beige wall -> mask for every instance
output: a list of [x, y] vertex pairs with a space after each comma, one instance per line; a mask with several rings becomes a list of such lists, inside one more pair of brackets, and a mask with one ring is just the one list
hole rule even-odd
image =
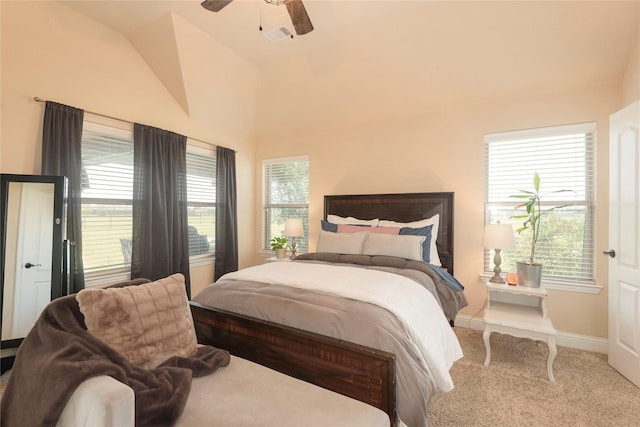
[[640, 99], [640, 25], [637, 34], [635, 46], [632, 50], [624, 76], [622, 88], [623, 90], [623, 105], [626, 106]]
[[[608, 117], [620, 107], [619, 87], [603, 87], [578, 92], [512, 100], [495, 104], [374, 123], [353, 128], [327, 129], [282, 134], [260, 139], [257, 148], [256, 159], [308, 154], [310, 158], [310, 245], [314, 249], [323, 207], [323, 195], [333, 194], [455, 191], [455, 275], [465, 286], [470, 305], [461, 313], [470, 316], [476, 315], [483, 307], [485, 290], [479, 278], [483, 268], [483, 249], [480, 242], [484, 223], [484, 133], [593, 121], [597, 122], [598, 135], [597, 156], [597, 248], [606, 247], [607, 233]], [[554, 325], [561, 331], [597, 337], [607, 337], [607, 263], [603, 256], [597, 259], [597, 283], [606, 287], [596, 295], [552, 290], [548, 305]], [[257, 190], [255, 203], [260, 204], [260, 194]], [[256, 172], [258, 178], [260, 165], [257, 161]]]
[[[193, 48], [183, 50], [180, 66], [187, 94], [194, 93], [218, 100], [216, 105], [208, 105], [200, 98], [190, 98], [190, 115], [185, 111], [134, 47], [124, 36], [56, 2], [3, 2], [1, 6], [1, 121], [0, 160], [2, 173], [40, 174], [41, 139], [44, 104], [33, 101], [34, 96], [126, 120], [158, 127], [237, 150], [239, 220], [242, 225], [239, 232], [240, 263], [243, 267], [253, 260], [254, 234], [253, 224], [254, 140], [253, 130], [257, 76], [255, 68], [191, 27], [185, 21], [175, 20], [172, 25], [178, 49], [181, 43]], [[191, 269], [195, 291], [213, 281], [213, 265]], [[211, 84], [212, 70], [225, 76], [224, 84]], [[205, 50], [216, 52], [214, 56], [200, 55]], [[199, 60], [195, 61], [190, 55], [199, 54]], [[202, 88], [195, 92], [193, 84]]]

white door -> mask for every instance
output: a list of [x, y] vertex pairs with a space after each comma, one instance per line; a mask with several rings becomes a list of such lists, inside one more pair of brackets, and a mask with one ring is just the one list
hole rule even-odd
[[53, 229], [53, 209], [54, 185], [49, 183], [23, 183], [20, 211], [18, 250], [16, 270], [16, 283], [12, 337], [23, 337], [27, 335], [43, 309], [51, 300], [52, 247]]
[[608, 336], [609, 350], [609, 364], [640, 388], [640, 165], [640, 102], [637, 102], [610, 116], [610, 191], [609, 222], [609, 292], [608, 296], [609, 322]]

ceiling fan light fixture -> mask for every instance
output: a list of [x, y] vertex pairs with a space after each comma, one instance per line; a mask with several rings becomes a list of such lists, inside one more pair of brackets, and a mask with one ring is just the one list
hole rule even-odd
[[[274, 5], [285, 5], [292, 22], [296, 35], [303, 35], [313, 31], [314, 28], [308, 15], [302, 0], [264, 0], [266, 3]], [[214, 12], [218, 12], [234, 0], [205, 0], [200, 4], [207, 10]], [[260, 31], [262, 31], [262, 27], [260, 24]]]
[[279, 6], [279, 5], [283, 5], [292, 1], [293, 0], [264, 0], [266, 3]]
[[286, 26], [282, 25], [275, 28], [269, 29], [271, 30], [262, 31], [262, 35], [270, 41], [274, 43], [281, 41], [285, 39], [293, 38], [293, 33]]

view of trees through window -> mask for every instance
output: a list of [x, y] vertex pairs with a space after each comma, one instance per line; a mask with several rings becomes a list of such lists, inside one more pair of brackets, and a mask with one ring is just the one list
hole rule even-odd
[[[585, 237], [585, 210], [581, 207], [569, 207], [559, 211], [555, 211], [544, 215], [539, 239], [537, 244], [536, 261], [542, 263], [544, 267], [544, 273], [548, 276], [554, 276], [558, 278], [578, 278], [587, 281], [591, 279], [591, 253], [588, 241]], [[515, 271], [515, 263], [519, 261], [528, 261], [530, 253], [530, 233], [526, 231], [520, 234], [515, 233], [516, 249], [501, 251], [502, 262], [501, 267], [504, 272]], [[514, 207], [492, 210], [489, 216], [493, 218], [502, 218], [501, 223], [508, 223], [513, 225], [513, 229], [517, 230], [522, 224], [523, 220], [509, 219], [515, 214]], [[493, 270], [493, 250], [487, 250], [487, 255], [485, 261], [485, 271]]]
[[298, 158], [270, 160], [263, 163], [264, 192], [263, 196], [264, 204], [263, 229], [263, 249], [270, 250], [270, 240], [276, 236], [284, 236], [285, 221], [290, 218], [302, 218], [305, 236], [296, 238], [298, 252], [308, 252], [308, 214], [309, 192], [309, 162], [307, 157], [296, 157]]

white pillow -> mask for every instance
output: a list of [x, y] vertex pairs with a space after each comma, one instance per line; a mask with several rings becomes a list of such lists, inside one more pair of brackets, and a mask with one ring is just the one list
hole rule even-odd
[[363, 254], [370, 255], [383, 255], [392, 256], [420, 261], [422, 261], [422, 247], [423, 243], [426, 238], [425, 236], [397, 235], [368, 233], [364, 243]]
[[367, 225], [375, 228], [378, 224], [379, 219], [364, 220], [352, 217], [342, 217], [335, 215], [327, 215], [327, 221], [334, 224], [355, 225]]
[[430, 248], [429, 263], [438, 266], [442, 265], [438, 254], [436, 242], [438, 237], [439, 223], [439, 214], [436, 214], [427, 219], [415, 221], [407, 223], [402, 223], [394, 221], [384, 220], [379, 220], [377, 225], [381, 227], [420, 228], [432, 225], [431, 239]]
[[321, 230], [318, 237], [316, 252], [343, 254], [362, 254], [364, 241], [368, 233], [367, 232], [345, 233], [336, 233], [324, 231]]

